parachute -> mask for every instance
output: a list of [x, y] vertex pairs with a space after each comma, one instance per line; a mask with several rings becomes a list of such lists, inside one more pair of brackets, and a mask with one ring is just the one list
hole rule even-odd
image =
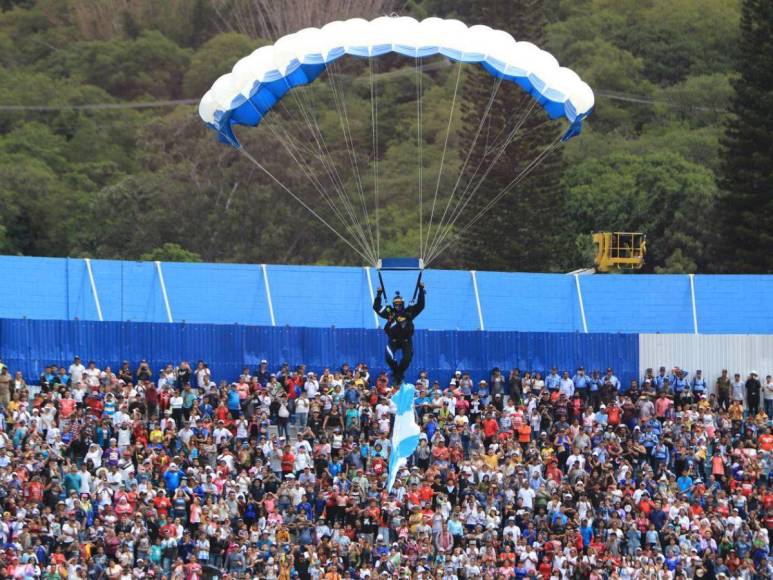
[[[394, 120], [379, 118], [379, 105], [384, 108], [384, 99], [400, 97], [400, 89], [387, 91], [384, 87], [388, 73], [378, 74], [378, 63], [386, 58], [385, 70], [416, 72], [416, 158], [419, 174], [416, 199], [419, 233], [419, 255], [427, 265], [448, 248], [459, 231], [473, 226], [560, 144], [579, 134], [594, 105], [593, 91], [574, 71], [561, 66], [552, 55], [529, 42], [517, 41], [509, 33], [481, 25], [469, 26], [457, 20], [433, 18], [418, 21], [409, 17], [383, 16], [370, 21], [359, 19], [332, 22], [320, 28], [308, 28], [280, 38], [275, 44], [261, 47], [236, 63], [231, 72], [218, 78], [200, 101], [199, 114], [208, 127], [216, 131], [221, 141], [234, 147], [370, 264], [376, 266], [381, 256], [380, 215], [383, 211], [380, 163], [384, 158], [378, 130]], [[542, 109], [548, 121], [559, 123], [557, 138], [531, 159], [518, 159], [524, 165], [507, 186], [476, 205], [475, 216], [464, 215], [492, 167], [498, 163], [534, 111]], [[481, 66], [493, 85], [469, 153], [452, 163], [448, 156], [449, 135], [458, 122], [459, 87], [463, 66]], [[441, 155], [430, 163], [423, 149], [424, 82], [433, 60], [459, 67], [449, 74], [449, 86], [454, 86], [448, 118]], [[484, 132], [492, 133], [491, 121], [486, 118], [499, 88], [507, 83], [519, 87], [529, 99], [522, 111], [512, 111], [508, 126], [500, 127], [473, 174], [470, 153]], [[291, 186], [268, 167], [264, 152], [274, 152], [273, 143], [279, 143], [310, 186]], [[356, 80], [369, 80], [370, 103], [369, 119], [352, 122], [345, 91], [357, 91]], [[268, 133], [258, 141], [260, 153], [249, 153], [234, 131], [237, 126], [268, 128]], [[331, 137], [323, 133], [324, 119], [337, 114], [345, 151], [331, 151]], [[365, 75], [358, 69], [344, 70], [346, 57], [360, 60], [369, 68]], [[445, 184], [440, 180], [448, 166], [461, 166], [458, 177]], [[434, 185], [425, 196], [424, 174], [434, 170], [439, 165]], [[372, 131], [366, 147], [355, 131], [366, 124]], [[327, 76], [327, 98], [311, 92]], [[461, 218], [470, 218], [462, 229], [456, 227]], [[350, 165], [350, 176], [342, 176], [345, 165]], [[374, 178], [370, 187], [366, 166]]]

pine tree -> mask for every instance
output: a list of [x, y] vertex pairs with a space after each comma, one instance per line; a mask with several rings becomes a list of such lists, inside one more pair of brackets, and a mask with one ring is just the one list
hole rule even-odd
[[732, 106], [732, 116], [727, 125], [724, 139], [722, 188], [724, 193], [719, 205], [720, 213], [718, 219], [722, 243], [717, 250], [716, 257], [723, 271], [773, 273], [773, 3], [769, 0], [744, 0], [742, 9], [740, 59], [738, 66], [740, 77], [734, 84], [735, 94]]
[[[561, 185], [564, 164], [559, 145], [522, 181], [505, 196], [473, 227], [461, 231], [461, 239], [456, 248], [458, 258], [466, 267], [491, 270], [545, 271], [557, 269], [566, 253], [562, 249], [572, 243], [564, 233], [564, 197]], [[539, 106], [535, 106], [509, 146], [483, 182], [458, 223], [465, 224], [518, 175], [533, 160], [560, 135], [561, 127], [558, 123], [546, 123], [548, 117]], [[468, 24], [491, 24], [507, 31], [518, 40], [527, 40], [541, 47], [545, 46], [543, 0], [492, 0], [488, 2], [469, 3], [464, 18]], [[498, 89], [488, 117], [490, 122], [475, 144], [466, 171], [466, 179], [480, 179], [472, 176], [478, 166], [484, 169], [490, 165], [492, 145], [504, 127], [504, 135], [532, 105], [534, 99], [514, 84], [505, 80]], [[484, 70], [475, 70], [463, 89], [463, 130], [460, 150], [465, 153], [472, 146], [495, 82]], [[488, 152], [488, 156], [481, 161], [481, 156]]]

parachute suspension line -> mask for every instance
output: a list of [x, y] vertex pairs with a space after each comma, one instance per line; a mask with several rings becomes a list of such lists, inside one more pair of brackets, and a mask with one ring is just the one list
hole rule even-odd
[[417, 79], [416, 85], [417, 89], [417, 137], [418, 159], [418, 182], [419, 204], [419, 256], [423, 259], [423, 159], [423, 121], [422, 117], [423, 75], [420, 65], [420, 60], [417, 55], [415, 58], [415, 64]]
[[[347, 227], [349, 222], [344, 218], [339, 209], [324, 187], [319, 179], [306, 161], [308, 157], [317, 158], [319, 153], [306, 146], [304, 142], [296, 138], [288, 131], [284, 129], [287, 125], [284, 125], [278, 129], [274, 125], [268, 117], [264, 122], [280, 144], [282, 144], [292, 159], [317, 190], [324, 201], [326, 201], [333, 211], [339, 218], [344, 226]], [[280, 101], [280, 106], [284, 106]], [[305, 152], [306, 157], [302, 156]]]
[[378, 188], [379, 173], [378, 166], [378, 126], [377, 122], [378, 116], [377, 92], [375, 88], [374, 65], [374, 60], [371, 56], [369, 59], [370, 83], [371, 103], [371, 118], [372, 134], [373, 156], [374, 195], [375, 228], [376, 230], [376, 256], [380, 259], [380, 234]]
[[[346, 204], [342, 204], [351, 218], [346, 219], [338, 206], [317, 177], [313, 174], [313, 170], [307, 167], [308, 163], [297, 153], [307, 148], [302, 146], [295, 142], [290, 133], [281, 129], [278, 131], [266, 118], [266, 124], [275, 136], [288, 152], [301, 170], [312, 183], [324, 200], [347, 229], [352, 222], [356, 241], [362, 246], [363, 251], [367, 254], [372, 254], [368, 249], [369, 245], [354, 219]], [[329, 154], [326, 149], [323, 136], [315, 131], [315, 127], [319, 130], [318, 124], [312, 124], [312, 118], [296, 93], [295, 98], [299, 110], [314, 141], [317, 145], [318, 153], [311, 150], [310, 155], [318, 159], [327, 173], [334, 189], [341, 199], [342, 193], [328, 162]], [[292, 115], [280, 101], [280, 105], [292, 118]]]
[[[348, 222], [334, 201], [329, 195], [319, 180], [298, 155], [298, 147], [291, 139], [283, 135], [267, 120], [265, 123], [277, 140], [285, 149], [291, 158], [318, 192], [320, 196], [327, 204], [344, 227], [347, 227]], [[356, 239], [364, 253], [368, 254], [373, 259], [371, 254], [368, 250], [368, 245], [361, 239]]]
[[[443, 167], [452, 123], [455, 106], [461, 75], [461, 70], [462, 64], [459, 60], [457, 74], [450, 112], [448, 121], [443, 150], [440, 163], [430, 216], [427, 229], [426, 240], [429, 242], [436, 205], [438, 193], [443, 171]], [[423, 258], [426, 254], [426, 245], [425, 252], [421, 253]]]
[[[305, 91], [296, 89], [291, 91], [306, 122], [310, 132], [319, 150], [318, 159], [327, 173], [333, 187], [337, 194], [341, 204], [348, 215], [353, 228], [364, 247], [368, 247], [361, 221], [356, 216], [350, 199], [346, 192], [335, 162], [331, 156], [322, 132], [319, 126], [314, 109]], [[305, 106], [302, 100], [306, 102]]]
[[461, 216], [468, 205], [507, 149], [514, 140], [520, 129], [529, 117], [536, 106], [536, 101], [532, 101], [530, 105], [520, 117], [501, 145], [481, 177], [475, 183], [475, 179], [486, 157], [482, 157], [475, 170], [462, 193], [458, 198], [455, 206], [451, 213], [444, 230], [436, 240], [431, 251], [430, 259], [434, 259], [439, 254], [438, 248], [453, 228], [455, 224]]
[[[517, 176], [506, 186], [479, 211], [473, 219], [464, 226], [463, 230], [466, 230], [474, 226], [487, 212], [516, 186], [531, 173], [531, 171], [539, 165], [541, 161], [556, 149], [561, 143], [562, 134], [560, 135], [548, 146]], [[432, 259], [433, 260], [449, 247], [454, 241], [453, 237], [446, 242], [446, 243], [435, 255]]]
[[[563, 135], [559, 134], [553, 142], [544, 148], [542, 152], [533, 160], [512, 180], [477, 213], [462, 229], [466, 230], [475, 226], [488, 212], [495, 205], [515, 187], [522, 181], [548, 156], [561, 144]], [[430, 262], [434, 260], [453, 244], [454, 237], [448, 240], [434, 254], [430, 259]]]
[[309, 117], [313, 122], [313, 127], [318, 138], [321, 156], [320, 160], [324, 162], [340, 201], [349, 215], [352, 225], [356, 228], [360, 229], [363, 234], [361, 222], [356, 215], [352, 203], [350, 196], [346, 193], [346, 189], [337, 167], [335, 160], [331, 155], [322, 131], [318, 122], [316, 112], [308, 96], [305, 91], [300, 91], [300, 95], [306, 102], [307, 111], [310, 111]]
[[[361, 239], [364, 247], [368, 248], [372, 248], [372, 243], [368, 241], [363, 221], [360, 217], [352, 199], [344, 183], [338, 170], [336, 161], [330, 153], [322, 131], [317, 120], [316, 111], [307, 94], [303, 95], [307, 102], [307, 106], [311, 111], [311, 116], [322, 144], [331, 173], [334, 177], [339, 197], [350, 218], [352, 226]], [[369, 255], [373, 252], [369, 250]]]
[[[508, 133], [505, 138], [497, 147], [485, 152], [481, 158], [461, 195], [459, 197], [446, 225], [442, 238], [446, 237], [455, 224], [461, 216], [466, 208], [486, 179], [488, 175], [494, 168], [506, 151], [509, 146], [515, 141], [523, 137], [526, 133], [519, 134], [520, 129], [528, 119], [535, 107], [534, 101], [531, 106], [527, 108], [510, 131]], [[476, 183], [475, 180], [487, 156], [493, 151], [497, 151], [493, 159]]]
[[375, 242], [372, 225], [370, 219], [361, 176], [360, 174], [356, 151], [352, 135], [350, 121], [346, 104], [346, 100], [343, 88], [339, 87], [334, 74], [335, 68], [337, 65], [336, 61], [332, 61], [328, 66], [328, 76], [331, 86], [347, 148], [351, 164], [357, 190], [371, 247], [371, 254], [375, 246]]
[[242, 147], [237, 149], [258, 168], [263, 172], [286, 192], [290, 195], [306, 209], [316, 218], [329, 229], [367, 262], [369, 262], [369, 258], [357, 248], [353, 244], [312, 208], [267, 169], [253, 156]]
[[[542, 122], [535, 125], [528, 130], [509, 141], [508, 145], [545, 126], [555, 122], [551, 119], [547, 118]], [[507, 143], [510, 138], [508, 133], [502, 140], [491, 145], [486, 146], [485, 154], [486, 156], [493, 151], [496, 151], [500, 149], [504, 143]], [[495, 139], [498, 139], [503, 131], [501, 129]]]
[[442, 215], [435, 232], [430, 248], [434, 246], [434, 242], [438, 235], [444, 231], [446, 216], [453, 200], [478, 140], [486, 123], [487, 119], [502, 83], [502, 78], [498, 78], [494, 84], [488, 101], [480, 120], [475, 136], [469, 148], [464, 162], [460, 170], [453, 188], [447, 201]]

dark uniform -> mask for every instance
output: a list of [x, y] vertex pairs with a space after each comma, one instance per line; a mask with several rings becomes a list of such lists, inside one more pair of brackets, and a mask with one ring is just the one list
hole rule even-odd
[[747, 395], [747, 400], [750, 418], [758, 413], [760, 405], [761, 382], [760, 382], [755, 373], [750, 375], [745, 384]]
[[[413, 320], [423, 311], [425, 304], [425, 291], [422, 283], [419, 287], [418, 299], [416, 303], [405, 308], [402, 296], [396, 296], [392, 305], [382, 306], [383, 289], [379, 289], [373, 304], [374, 311], [381, 317], [387, 320], [384, 330], [388, 338], [388, 343], [386, 349], [386, 361], [392, 371], [394, 382], [399, 385], [403, 380], [406, 371], [410, 365], [413, 354], [412, 339], [414, 332], [414, 325]], [[398, 362], [396, 355], [397, 351], [402, 351], [402, 359]]]

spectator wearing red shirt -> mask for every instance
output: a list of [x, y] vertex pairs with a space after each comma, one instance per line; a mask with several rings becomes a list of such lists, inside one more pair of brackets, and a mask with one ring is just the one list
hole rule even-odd
[[608, 425], [615, 427], [620, 426], [621, 416], [621, 410], [616, 404], [612, 404], [607, 406]]
[[493, 443], [497, 433], [499, 429], [499, 425], [497, 421], [492, 414], [489, 414], [486, 419], [484, 419], [482, 426], [483, 428], [484, 440], [486, 447]]
[[155, 497], [152, 502], [160, 518], [161, 517], [168, 517], [168, 511], [171, 507], [171, 503], [170, 499], [166, 495], [165, 490], [159, 489]]

